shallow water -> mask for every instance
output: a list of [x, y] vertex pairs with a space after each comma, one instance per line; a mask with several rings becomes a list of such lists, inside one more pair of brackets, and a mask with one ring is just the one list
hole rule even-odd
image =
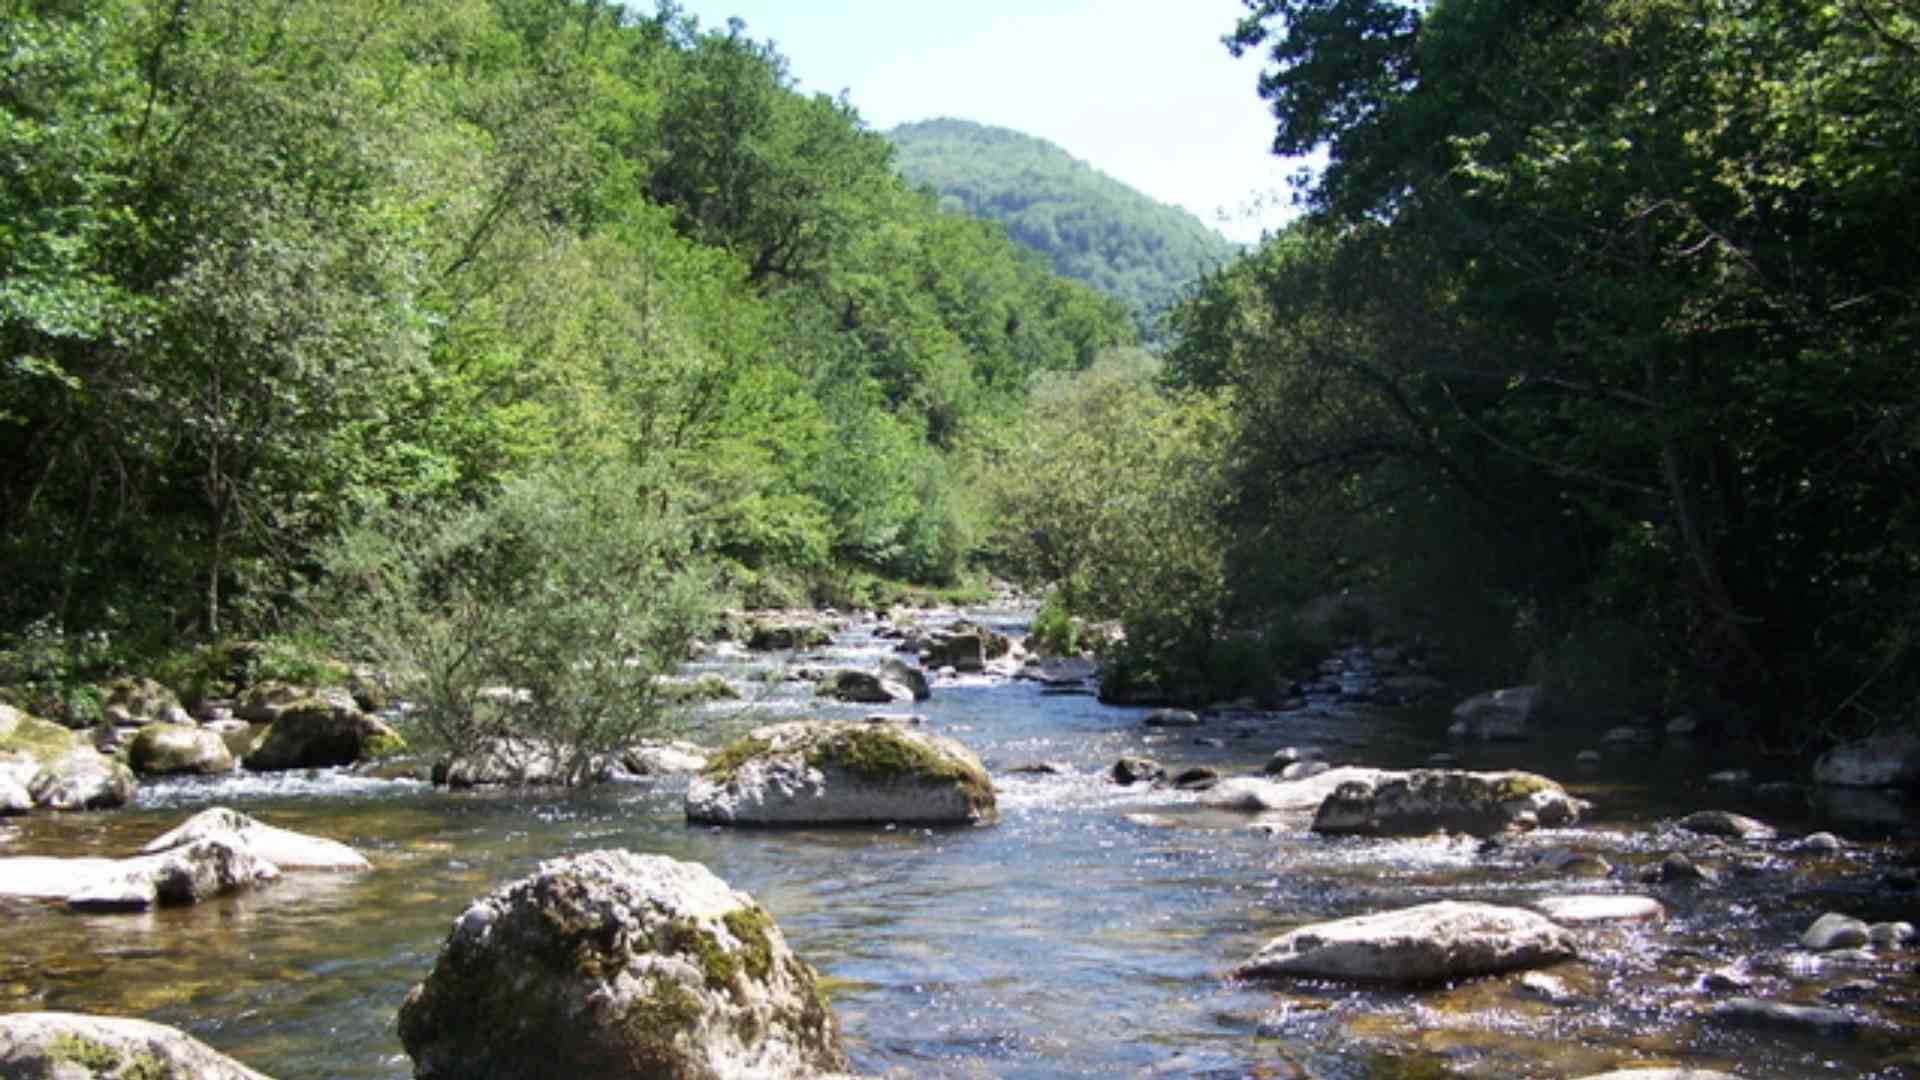
[[[40, 815], [0, 828], [3, 854], [125, 854], [205, 805], [228, 804], [276, 825], [344, 840], [367, 853], [376, 871], [358, 876], [295, 874], [256, 894], [139, 916], [77, 916], [38, 906], [0, 907], [0, 1010], [52, 1009], [140, 1016], [175, 1025], [280, 1080], [410, 1076], [393, 1024], [400, 999], [427, 971], [452, 920], [475, 897], [560, 854], [613, 846], [701, 861], [772, 911], [796, 950], [826, 975], [857, 1070], [935, 1077], [1139, 1076], [1376, 1078], [1578, 1076], [1641, 1061], [1727, 1069], [1749, 1078], [1919, 1074], [1920, 951], [1825, 963], [1790, 949], [1802, 929], [1827, 909], [1879, 920], [1920, 916], [1902, 883], [1914, 854], [1909, 824], [1838, 824], [1796, 801], [1746, 802], [1699, 780], [1728, 763], [1681, 742], [1610, 749], [1597, 769], [1575, 771], [1572, 757], [1598, 734], [1500, 747], [1448, 748], [1443, 710], [1388, 710], [1324, 699], [1302, 713], [1217, 717], [1201, 730], [1153, 733], [1139, 725], [1144, 709], [1115, 709], [1027, 684], [975, 679], [943, 686], [914, 710], [982, 755], [1000, 788], [1001, 821], [981, 829], [740, 832], [685, 825], [682, 781], [622, 782], [572, 794], [446, 794], [420, 784], [323, 773], [148, 785], [136, 808], [111, 814]], [[1402, 767], [1454, 748], [1468, 767], [1524, 765], [1560, 778], [1600, 805], [1592, 825], [1490, 848], [1467, 841], [1317, 839], [1299, 817], [1266, 822], [1199, 808], [1191, 795], [1115, 788], [1102, 773], [1122, 753], [1251, 773], [1282, 745], [1321, 746], [1335, 759]], [[1555, 968], [1568, 997], [1556, 1005], [1528, 995], [1514, 976], [1407, 993], [1333, 985], [1239, 986], [1222, 975], [1273, 935], [1303, 922], [1443, 898], [1521, 902], [1536, 895], [1583, 891], [1652, 892], [1670, 905], [1664, 925], [1585, 932], [1582, 962]], [[1866, 1026], [1846, 1039], [1725, 1028], [1697, 1015], [1717, 998], [1698, 986], [1704, 972], [1744, 962], [1758, 996], [1813, 1003], [1837, 984], [1870, 979], [1874, 990], [1848, 1005]], [[1834, 826], [1854, 841], [1844, 855], [1816, 858], [1677, 835], [1662, 820], [1708, 807], [1743, 810], [1792, 832]], [[1682, 849], [1726, 877], [1707, 890], [1559, 876], [1535, 866], [1534, 853], [1557, 845], [1603, 856], [1624, 874]], [[865, 714], [861, 707], [816, 708], [803, 686], [782, 685], [745, 716], [727, 707], [702, 713], [714, 737], [764, 716]], [[857, 629], [833, 649], [798, 660], [811, 666], [878, 662], [886, 646]], [[1071, 766], [1068, 776], [1017, 776], [1011, 768], [1040, 760]], [[767, 659], [699, 665], [741, 679]], [[1017, 611], [989, 615], [1017, 629]]]

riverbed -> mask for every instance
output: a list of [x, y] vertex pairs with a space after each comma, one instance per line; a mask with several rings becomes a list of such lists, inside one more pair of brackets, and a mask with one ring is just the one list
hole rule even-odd
[[[1709, 784], [1708, 775], [1744, 765], [1690, 739], [1603, 746], [1594, 732], [1497, 745], [1448, 743], [1445, 706], [1386, 707], [1361, 701], [1365, 654], [1354, 654], [1326, 691], [1289, 713], [1224, 710], [1196, 729], [1147, 729], [1145, 713], [1029, 682], [981, 676], [944, 679], [914, 712], [980, 754], [999, 787], [1000, 821], [984, 828], [770, 832], [688, 827], [681, 812], [685, 780], [623, 780], [579, 792], [449, 793], [416, 781], [334, 771], [145, 784], [134, 808], [107, 814], [37, 815], [0, 825], [0, 854], [126, 854], [199, 809], [225, 804], [279, 826], [342, 840], [365, 852], [376, 869], [356, 876], [293, 874], [257, 893], [142, 915], [81, 916], [30, 904], [0, 907], [0, 1011], [58, 1010], [142, 1017], [176, 1026], [279, 1080], [410, 1077], [393, 1023], [399, 1002], [430, 967], [451, 922], [473, 899], [554, 856], [612, 846], [699, 861], [770, 910], [797, 952], [825, 975], [857, 1071], [875, 1075], [950, 1077], [1110, 1076], [1327, 1078], [1575, 1077], [1641, 1062], [1723, 1069], [1745, 1077], [1920, 1076], [1920, 950], [1824, 957], [1795, 949], [1800, 933], [1824, 912], [1916, 922], [1914, 826], [1904, 811], [1837, 818], [1782, 788]], [[1149, 755], [1170, 766], [1255, 774], [1281, 746], [1319, 747], [1333, 761], [1406, 768], [1452, 752], [1464, 767], [1527, 767], [1558, 779], [1597, 806], [1582, 826], [1496, 845], [1449, 838], [1387, 841], [1314, 837], [1303, 818], [1260, 820], [1203, 807], [1195, 793], [1112, 784], [1106, 771], [1122, 755]], [[1224, 974], [1274, 935], [1303, 923], [1444, 898], [1519, 903], [1545, 894], [1625, 891], [1660, 898], [1670, 912], [1662, 924], [1581, 931], [1583, 960], [1553, 969], [1557, 990], [1513, 975], [1412, 992], [1327, 984], [1237, 985]], [[767, 719], [865, 715], [870, 708], [816, 704], [808, 685], [758, 679], [785, 659], [815, 667], [876, 665], [892, 647], [863, 622], [806, 657], [736, 657], [694, 665], [738, 682], [752, 700], [703, 708], [693, 737], [708, 744]], [[1845, 1032], [1731, 1025], [1712, 1018], [1714, 973], [1747, 981], [1740, 995], [1842, 1009], [1857, 1022]], [[1779, 827], [1779, 843], [1722, 842], [1674, 831], [1673, 818], [1696, 809], [1736, 809]], [[1713, 884], [1643, 884], [1638, 875], [1678, 850], [1719, 876]], [[1539, 858], [1558, 849], [1597, 857], [1613, 869], [1597, 877], [1569, 876]], [[1792, 839], [1818, 828], [1840, 833], [1843, 850], [1821, 856], [1793, 850]], [[1022, 611], [968, 613], [1017, 634]], [[1602, 750], [1598, 765], [1574, 765], [1585, 748]]]

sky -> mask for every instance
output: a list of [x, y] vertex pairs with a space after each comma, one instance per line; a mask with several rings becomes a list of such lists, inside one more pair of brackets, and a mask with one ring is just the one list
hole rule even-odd
[[1249, 243], [1291, 216], [1286, 180], [1296, 166], [1269, 153], [1274, 124], [1256, 89], [1259, 57], [1233, 58], [1220, 42], [1245, 10], [1241, 0], [972, 0], [934, 4], [918, 0], [680, 0], [705, 28], [721, 29], [730, 17], [741, 17], [751, 38], [774, 42], [802, 91], [847, 95], [869, 128], [882, 132], [906, 122], [949, 117], [1012, 129], [1053, 142], [1100, 171], [1162, 202], [1182, 206], [1232, 239]]

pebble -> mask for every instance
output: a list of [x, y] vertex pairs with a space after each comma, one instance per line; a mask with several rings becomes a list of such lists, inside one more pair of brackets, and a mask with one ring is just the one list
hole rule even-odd
[[1575, 996], [1562, 979], [1542, 972], [1528, 972], [1520, 977], [1517, 984], [1517, 989], [1524, 994], [1552, 1004], [1564, 1004], [1575, 1000]]
[[1753, 818], [1724, 811], [1710, 810], [1696, 812], [1681, 819], [1676, 823], [1678, 828], [1700, 834], [1748, 840], [1762, 840], [1771, 839], [1777, 834], [1773, 828]]

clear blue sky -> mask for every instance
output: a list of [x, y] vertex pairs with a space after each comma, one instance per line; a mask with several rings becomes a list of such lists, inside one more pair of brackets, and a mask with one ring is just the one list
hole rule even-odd
[[907, 0], [682, 0], [683, 9], [716, 30], [738, 15], [752, 38], [775, 42], [803, 91], [836, 94], [844, 90], [869, 127], [883, 131], [905, 122], [949, 116], [1012, 129], [1050, 140], [1092, 166], [1163, 202], [1181, 205], [1236, 240], [1252, 240], [1287, 219], [1291, 163], [1270, 156], [1273, 123], [1255, 88], [1260, 63], [1253, 55], [1236, 61], [1220, 43], [1244, 10], [1240, 0], [966, 0], [952, 4]]

